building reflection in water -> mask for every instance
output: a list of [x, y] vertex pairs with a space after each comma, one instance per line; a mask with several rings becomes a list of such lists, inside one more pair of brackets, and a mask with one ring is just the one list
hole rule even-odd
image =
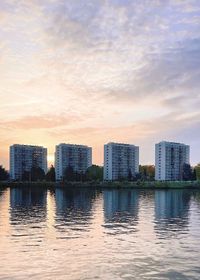
[[192, 195], [194, 199], [194, 201], [198, 208], [200, 209], [200, 192], [197, 190], [193, 190], [192, 193]]
[[8, 235], [10, 225], [9, 224], [9, 211], [8, 211], [10, 203], [10, 197], [9, 192], [10, 194], [9, 188], [2, 188], [1, 186], [0, 191], [0, 228], [4, 229], [2, 230], [0, 230], [0, 239], [2, 243], [3, 241], [3, 240], [6, 236], [7, 233]]
[[0, 187], [0, 199], [2, 195], [3, 196], [7, 190], [7, 188], [5, 187]]
[[137, 224], [138, 224], [139, 194], [137, 190], [107, 190], [103, 192], [104, 208], [104, 218], [105, 222], [104, 227], [110, 230], [106, 233], [113, 234], [126, 233], [135, 232]]
[[163, 235], [167, 235], [171, 233], [180, 232], [186, 233], [183, 230], [187, 231], [189, 220], [189, 213], [191, 194], [189, 191], [181, 190], [159, 190], [155, 192], [155, 229], [156, 233]]
[[30, 223], [41, 222], [45, 220], [46, 218], [46, 212], [47, 194], [47, 190], [42, 188], [38, 188], [36, 187], [32, 188], [26, 187], [28, 188], [11, 188], [10, 191], [10, 219], [12, 222], [17, 221], [17, 223], [23, 223], [25, 224]]
[[69, 232], [87, 231], [90, 224], [90, 221], [92, 217], [92, 209], [93, 203], [98, 193], [97, 191], [89, 189], [80, 189], [82, 190], [77, 189], [73, 190], [74, 189], [65, 189], [57, 188], [55, 191], [56, 210], [55, 221], [55, 226], [58, 231], [65, 232], [65, 231]]

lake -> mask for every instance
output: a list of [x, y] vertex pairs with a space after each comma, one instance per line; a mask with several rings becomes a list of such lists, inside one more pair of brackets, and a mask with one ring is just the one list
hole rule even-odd
[[200, 279], [200, 191], [194, 190], [131, 190], [127, 189], [121, 190], [64, 189], [58, 188], [54, 190], [34, 188], [6, 188], [0, 190], [0, 279], [78, 279]]

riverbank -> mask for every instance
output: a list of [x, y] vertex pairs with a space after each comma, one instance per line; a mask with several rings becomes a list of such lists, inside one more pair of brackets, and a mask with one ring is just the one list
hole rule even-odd
[[92, 181], [94, 182], [67, 182], [63, 183], [59, 182], [0, 182], [0, 187], [31, 187], [38, 186], [36, 187], [55, 188], [113, 188], [122, 189], [126, 188], [135, 189], [188, 189], [186, 188], [195, 189], [200, 189], [200, 181], [168, 181], [164, 182], [154, 181], [149, 182], [149, 181], [126, 182], [98, 182]]

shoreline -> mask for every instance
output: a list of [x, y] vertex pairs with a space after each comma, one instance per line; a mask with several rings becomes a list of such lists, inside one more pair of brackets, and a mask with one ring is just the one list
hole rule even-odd
[[149, 181], [125, 182], [97, 182], [93, 181], [95, 182], [64, 182], [66, 183], [58, 182], [0, 182], [0, 187], [4, 188], [5, 187], [15, 188], [18, 187], [27, 187], [60, 188], [64, 188], [62, 189], [71, 188], [87, 188], [114, 189], [147, 189], [151, 190], [156, 189], [200, 189], [200, 181], [162, 181], [164, 182], [157, 181], [153, 181], [147, 182]]

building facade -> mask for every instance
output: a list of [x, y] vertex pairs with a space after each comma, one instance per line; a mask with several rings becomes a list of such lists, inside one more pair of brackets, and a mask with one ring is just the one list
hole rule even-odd
[[91, 166], [92, 164], [92, 148], [87, 146], [82, 145], [70, 144], [66, 144], [62, 143], [56, 146], [55, 157], [55, 164], [56, 180], [61, 180], [64, 178], [64, 174], [67, 168], [71, 167], [70, 168], [75, 172], [80, 174], [84, 174], [86, 172], [87, 168]]
[[138, 172], [139, 174], [139, 147], [134, 145], [117, 143], [110, 142], [110, 143], [104, 145], [104, 180], [108, 181], [112, 181], [124, 179], [130, 179], [134, 177]]
[[177, 143], [163, 141], [155, 145], [155, 180], [162, 181], [175, 181], [182, 180], [183, 178], [183, 170], [184, 164], [189, 164], [190, 160], [190, 147], [187, 145], [181, 143]]
[[45, 174], [47, 171], [47, 149], [41, 146], [24, 145], [16, 144], [15, 144], [10, 147], [10, 178], [13, 180], [22, 180], [25, 172], [30, 172], [32, 167], [39, 167], [44, 170]]

